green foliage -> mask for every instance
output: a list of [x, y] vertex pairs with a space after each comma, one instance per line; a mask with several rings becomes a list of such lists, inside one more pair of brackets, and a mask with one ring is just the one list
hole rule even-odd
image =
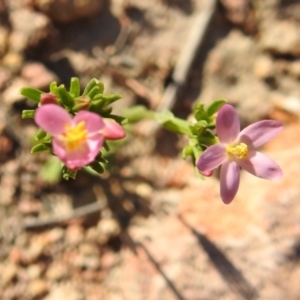
[[61, 166], [62, 164], [58, 158], [54, 156], [50, 156], [52, 157], [49, 157], [42, 167], [39, 174], [41, 178], [44, 182], [51, 183], [55, 183], [59, 181], [61, 177]]
[[47, 135], [47, 134], [44, 130], [40, 129], [39, 129], [36, 134], [35, 136], [36, 140], [40, 140], [44, 139]]
[[34, 154], [32, 153], [46, 152], [51, 150], [51, 143], [40, 143], [38, 144], [37, 144], [31, 148], [31, 153]]
[[26, 98], [27, 98], [37, 103], [39, 103], [41, 95], [43, 94], [43, 92], [37, 89], [29, 87], [25, 87], [21, 89], [19, 93]]
[[62, 176], [65, 180], [69, 180], [70, 178], [75, 180], [76, 179], [77, 171], [78, 170], [72, 170], [68, 169], [64, 164], [61, 171], [62, 171]]
[[22, 113], [21, 117], [24, 119], [30, 118], [34, 118], [35, 112], [35, 110], [23, 110]]
[[71, 93], [69, 93], [66, 89], [64, 85], [61, 85], [57, 88], [56, 93], [57, 97], [58, 95], [59, 101], [59, 102], [63, 104], [63, 106], [64, 106], [70, 109], [74, 106], [75, 102], [74, 98], [72, 97]]
[[210, 117], [216, 113], [227, 101], [223, 99], [217, 99], [219, 100], [215, 100], [212, 104], [211, 103], [207, 109], [207, 115]]
[[190, 135], [191, 133], [191, 129], [188, 121], [176, 117], [169, 111], [163, 111], [165, 112], [156, 113], [155, 118], [157, 122], [161, 124], [164, 128], [172, 132], [180, 134]]
[[74, 98], [79, 97], [80, 93], [80, 83], [78, 78], [74, 77], [72, 79], [71, 77], [70, 86], [70, 93]]

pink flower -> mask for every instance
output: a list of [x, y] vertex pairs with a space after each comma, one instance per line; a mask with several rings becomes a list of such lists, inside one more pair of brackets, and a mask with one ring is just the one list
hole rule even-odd
[[102, 146], [104, 139], [104, 135], [100, 132], [105, 126], [103, 119], [97, 114], [87, 111], [81, 111], [73, 118], [66, 110], [59, 106], [54, 104], [46, 104], [37, 109], [35, 116], [35, 120], [39, 127], [48, 133], [53, 137], [52, 142], [53, 151], [66, 166], [70, 169], [75, 169], [80, 168], [94, 161]]
[[282, 176], [282, 172], [280, 168], [272, 159], [257, 151], [259, 147], [273, 138], [281, 131], [282, 126], [279, 122], [271, 120], [263, 120], [250, 125], [240, 132], [240, 121], [235, 109], [230, 105], [226, 104], [219, 110], [216, 121], [216, 130], [220, 143], [207, 148], [200, 157], [197, 162], [197, 166], [200, 172], [208, 174], [211, 171], [221, 165], [220, 180], [220, 192], [223, 203], [228, 204], [232, 201], [236, 194], [238, 189], [240, 178], [240, 168], [241, 168], [258, 177], [271, 180], [278, 179]]

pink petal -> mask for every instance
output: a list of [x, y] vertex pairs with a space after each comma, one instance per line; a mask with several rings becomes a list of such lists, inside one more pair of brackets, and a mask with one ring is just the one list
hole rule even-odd
[[92, 133], [100, 130], [104, 127], [104, 123], [102, 117], [95, 113], [83, 110], [77, 113], [73, 120], [76, 125], [82, 121], [86, 122], [85, 123], [85, 127], [87, 130], [87, 131]]
[[234, 161], [229, 160], [224, 163], [221, 168], [220, 179], [220, 191], [221, 197], [224, 203], [227, 204], [231, 203], [231, 202], [234, 198], [237, 192], [239, 186], [240, 176], [240, 169], [237, 163]]
[[126, 134], [125, 131], [121, 125], [120, 125], [116, 122], [112, 120], [104, 119], [105, 126], [101, 131], [102, 134], [104, 135], [105, 139], [111, 140], [115, 140], [124, 138]]
[[205, 173], [212, 170], [216, 168], [223, 163], [226, 157], [226, 152], [225, 147], [221, 144], [218, 144], [211, 146], [204, 151], [198, 160], [196, 164], [199, 171]]
[[239, 137], [239, 141], [244, 143], [253, 148], [255, 148], [259, 147], [274, 138], [282, 129], [282, 124], [279, 122], [272, 120], [263, 120], [250, 125], [240, 132]]
[[63, 163], [70, 169], [76, 169], [85, 166], [94, 161], [95, 158], [98, 154], [102, 146], [104, 140], [102, 135], [100, 134], [91, 139], [88, 139], [86, 143], [81, 147], [77, 149], [72, 151], [68, 151], [65, 147], [64, 142], [57, 138], [53, 138], [53, 142], [52, 143], [54, 152]]
[[209, 170], [205, 171], [201, 172], [203, 171], [199, 171], [203, 176], [208, 177], [212, 176], [213, 172], [213, 170]]
[[260, 152], [254, 151], [250, 151], [247, 158], [238, 160], [237, 162], [241, 168], [245, 169], [245, 170], [254, 175], [261, 178], [272, 180], [278, 179], [282, 177], [282, 171], [280, 167], [271, 159], [267, 156], [263, 154]]
[[35, 114], [35, 122], [36, 122], [38, 126], [51, 135], [55, 136], [61, 134], [64, 130], [65, 125], [67, 124], [71, 124], [72, 120], [72, 118], [66, 110], [59, 106], [54, 104], [47, 104], [38, 108]]
[[226, 144], [234, 142], [237, 138], [240, 131], [240, 122], [239, 117], [235, 110], [231, 105], [227, 104], [226, 104], [222, 106], [217, 115], [216, 124], [216, 129], [218, 137], [221, 143], [225, 143]]

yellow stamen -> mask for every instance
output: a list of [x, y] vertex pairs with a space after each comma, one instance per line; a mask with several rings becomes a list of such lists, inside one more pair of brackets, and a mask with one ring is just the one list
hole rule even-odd
[[247, 157], [248, 155], [248, 146], [244, 143], [239, 143], [238, 145], [232, 146], [228, 146], [226, 147], [227, 153], [232, 155], [236, 157], [237, 158], [242, 159]]
[[67, 150], [71, 151], [81, 147], [86, 141], [88, 132], [85, 128], [85, 121], [80, 121], [82, 122], [78, 123], [76, 127], [72, 127], [67, 124], [65, 126], [65, 132], [63, 133], [63, 137]]

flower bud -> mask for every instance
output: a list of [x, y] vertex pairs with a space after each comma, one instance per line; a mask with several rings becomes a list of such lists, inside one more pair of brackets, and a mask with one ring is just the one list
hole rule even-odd
[[103, 119], [105, 126], [101, 131], [101, 132], [106, 140], [116, 140], [121, 139], [125, 137], [126, 133], [122, 126], [120, 125], [116, 122], [112, 120], [104, 119]]
[[89, 97], [87, 96], [82, 96], [80, 97], [75, 99], [75, 104], [72, 110], [75, 111], [83, 110], [87, 110], [91, 103], [91, 101]]
[[58, 106], [58, 103], [57, 96], [51, 93], [45, 93], [41, 95], [40, 99], [40, 103], [41, 105], [52, 104], [57, 104]]

